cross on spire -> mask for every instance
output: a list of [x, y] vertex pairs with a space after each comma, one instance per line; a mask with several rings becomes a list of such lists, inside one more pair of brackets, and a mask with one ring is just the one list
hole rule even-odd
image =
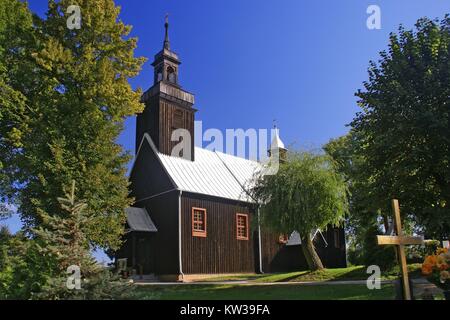
[[169, 14], [166, 14], [165, 19], [165, 36], [164, 45], [164, 49], [170, 50], [170, 43], [168, 30], [169, 28]]

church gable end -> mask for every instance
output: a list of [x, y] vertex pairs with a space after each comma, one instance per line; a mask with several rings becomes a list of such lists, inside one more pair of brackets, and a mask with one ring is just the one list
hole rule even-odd
[[176, 189], [176, 187], [160, 162], [158, 156], [152, 146], [149, 135], [145, 135], [143, 139], [130, 175], [132, 195], [135, 198], [138, 205], [141, 200], [165, 192]]

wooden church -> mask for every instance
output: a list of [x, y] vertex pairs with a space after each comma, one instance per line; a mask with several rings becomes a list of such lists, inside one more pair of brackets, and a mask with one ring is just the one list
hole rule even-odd
[[[208, 274], [261, 273], [292, 271], [306, 269], [307, 265], [301, 249], [301, 242], [298, 233], [287, 236], [269, 233], [254, 224], [259, 207], [247, 195], [246, 186], [261, 165], [257, 162], [214, 151], [205, 150], [194, 146], [194, 122], [196, 110], [194, 106], [194, 95], [181, 88], [178, 78], [180, 62], [178, 55], [171, 50], [168, 33], [168, 23], [166, 19], [163, 50], [156, 54], [153, 64], [154, 70], [154, 85], [141, 97], [146, 107], [142, 114], [137, 115], [136, 144], [136, 157], [130, 175], [132, 196], [136, 199], [134, 206], [127, 209], [127, 221], [124, 245], [116, 254], [116, 258], [126, 258], [128, 266], [139, 272], [155, 275], [162, 280], [186, 280]], [[326, 230], [317, 231], [314, 238], [317, 251], [326, 267], [346, 267], [345, 237], [343, 229], [330, 227]], [[176, 143], [171, 141], [172, 131], [182, 128], [192, 136], [189, 155], [170, 155]], [[277, 134], [271, 146], [271, 151], [285, 151], [283, 143]]]

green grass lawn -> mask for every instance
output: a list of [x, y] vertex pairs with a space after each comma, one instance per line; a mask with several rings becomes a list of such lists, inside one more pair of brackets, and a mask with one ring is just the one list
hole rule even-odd
[[[366, 267], [360, 266], [347, 267], [349, 268], [327, 269], [314, 272], [302, 271], [287, 273], [256, 275], [258, 274], [241, 274], [203, 279], [202, 281], [248, 281], [247, 285], [229, 283], [225, 284], [196, 284], [158, 285], [140, 286], [135, 289], [135, 299], [175, 300], [267, 300], [393, 300], [395, 295], [393, 284], [382, 284], [381, 290], [369, 290], [365, 284], [323, 284], [307, 285], [287, 284], [263, 285], [269, 282], [322, 282], [356, 280], [367, 280]], [[399, 273], [398, 267], [382, 273], [382, 279], [389, 280], [396, 279]], [[410, 277], [420, 276], [420, 264], [409, 265]]]
[[[214, 281], [235, 281], [244, 280], [258, 282], [299, 282], [322, 281], [334, 281], [357, 280], [367, 280], [369, 275], [366, 272], [367, 268], [363, 266], [353, 266], [346, 268], [326, 269], [314, 272], [308, 271], [300, 271], [288, 273], [267, 274], [257, 275], [256, 274], [252, 275], [245, 274], [206, 278], [201, 280], [201, 282]], [[399, 273], [399, 268], [397, 267], [390, 270], [382, 272], [381, 278], [384, 280], [392, 280], [397, 278]], [[420, 272], [421, 264], [412, 264], [408, 266], [411, 277], [415, 277], [420, 276]]]
[[382, 285], [381, 290], [368, 290], [365, 285], [316, 285], [312, 286], [286, 285], [255, 286], [249, 285], [198, 285], [144, 286], [136, 289], [135, 294], [135, 299], [168, 300], [391, 300], [395, 297], [393, 285]]

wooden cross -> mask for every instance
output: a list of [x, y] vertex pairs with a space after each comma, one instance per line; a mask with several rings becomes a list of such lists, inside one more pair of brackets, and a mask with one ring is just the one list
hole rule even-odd
[[421, 245], [425, 242], [422, 237], [405, 236], [404, 237], [402, 229], [400, 213], [399, 204], [398, 200], [394, 199], [392, 202], [392, 206], [394, 213], [395, 228], [397, 236], [377, 236], [377, 241], [378, 245], [397, 245], [397, 255], [401, 268], [403, 284], [404, 300], [411, 300], [411, 297], [409, 284], [407, 264], [406, 257], [404, 249], [405, 245]]

